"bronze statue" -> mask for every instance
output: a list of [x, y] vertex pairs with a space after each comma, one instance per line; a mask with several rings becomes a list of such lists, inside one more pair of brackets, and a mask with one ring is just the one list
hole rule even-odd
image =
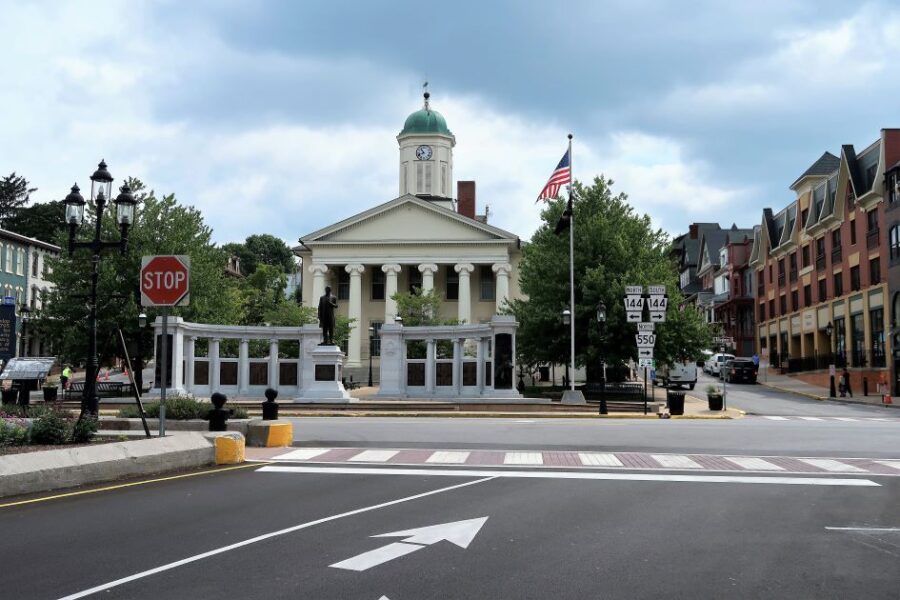
[[337, 299], [331, 293], [331, 287], [326, 285], [325, 294], [319, 298], [318, 313], [319, 324], [323, 332], [323, 342], [319, 345], [334, 345], [335, 313], [337, 306]]

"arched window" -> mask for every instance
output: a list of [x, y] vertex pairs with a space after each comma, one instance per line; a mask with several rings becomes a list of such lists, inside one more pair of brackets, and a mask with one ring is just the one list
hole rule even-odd
[[894, 225], [889, 229], [890, 256], [891, 260], [900, 258], [900, 225]]
[[900, 292], [895, 292], [893, 296], [892, 302], [891, 319], [891, 327], [894, 328], [898, 327], [898, 317], [900, 317]]

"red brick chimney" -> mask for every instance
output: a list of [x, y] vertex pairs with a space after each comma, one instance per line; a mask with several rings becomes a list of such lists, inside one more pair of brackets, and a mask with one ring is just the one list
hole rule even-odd
[[697, 239], [698, 235], [698, 225], [695, 223], [689, 225], [689, 239]]
[[475, 219], [476, 205], [476, 181], [458, 181], [457, 201], [457, 212], [462, 215]]

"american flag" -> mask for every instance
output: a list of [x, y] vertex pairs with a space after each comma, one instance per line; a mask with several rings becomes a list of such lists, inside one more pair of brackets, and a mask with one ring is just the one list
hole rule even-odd
[[536, 201], [552, 199], [556, 198], [561, 186], [566, 185], [571, 183], [570, 151], [568, 149], [559, 162], [559, 163], [541, 192]]

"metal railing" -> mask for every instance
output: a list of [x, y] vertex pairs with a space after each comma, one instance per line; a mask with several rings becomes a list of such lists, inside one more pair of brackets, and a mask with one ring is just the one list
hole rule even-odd
[[886, 357], [884, 351], [876, 351], [871, 350], [853, 350], [849, 353], [839, 353], [815, 354], [811, 356], [797, 356], [783, 355], [779, 357], [777, 353], [772, 354], [771, 365], [775, 368], [782, 368], [789, 373], [794, 373], [821, 370], [826, 370], [833, 364], [838, 370], [846, 367], [861, 368], [884, 368], [886, 364]]
[[867, 232], [866, 236], [867, 244], [867, 249], [873, 249], [878, 247], [880, 240], [880, 231], [877, 227]]

